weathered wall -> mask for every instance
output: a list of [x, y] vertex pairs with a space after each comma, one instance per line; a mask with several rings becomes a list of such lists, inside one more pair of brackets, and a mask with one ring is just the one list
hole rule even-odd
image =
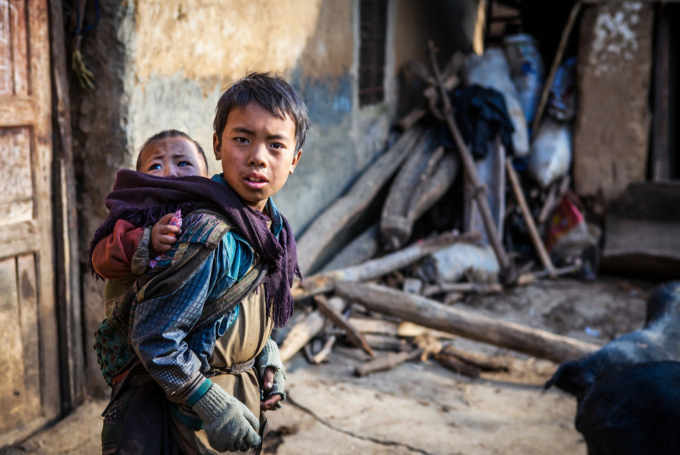
[[[82, 274], [83, 329], [86, 369], [86, 388], [89, 393], [103, 397], [109, 395], [108, 388], [101, 377], [93, 348], [93, 333], [104, 317], [103, 282], [94, 280], [85, 269], [87, 251], [92, 234], [105, 218], [108, 212], [103, 203], [105, 197], [113, 185], [116, 170], [127, 165], [131, 161], [125, 129], [128, 107], [128, 98], [125, 93], [124, 76], [129, 65], [128, 44], [133, 31], [134, 11], [131, 3], [108, 0], [100, 2], [102, 20], [85, 38], [82, 49], [89, 66], [96, 75], [96, 89], [88, 91], [82, 89], [73, 76], [70, 89], [73, 144], [78, 199], [80, 256]], [[86, 17], [88, 23], [94, 23], [95, 17]]]
[[[394, 99], [393, 83], [388, 80], [388, 103], [368, 109], [359, 109], [354, 88], [356, 82], [355, 55], [358, 51], [356, 40], [356, 2], [343, 0], [259, 1], [226, 0], [219, 2], [200, 0], [139, 1], [135, 15], [136, 33], [130, 47], [133, 58], [133, 70], [126, 79], [126, 90], [130, 98], [127, 133], [129, 150], [136, 152], [148, 136], [162, 129], [175, 128], [185, 131], [201, 143], [210, 156], [214, 107], [223, 88], [251, 71], [273, 71], [286, 77], [300, 93], [308, 106], [313, 127], [306, 145], [301, 164], [287, 186], [275, 199], [298, 234], [329, 203], [343, 191], [355, 176], [380, 150], [387, 133], [390, 107]], [[220, 165], [210, 157], [210, 171], [219, 173]]]
[[645, 181], [648, 148], [650, 120], [649, 105], [649, 91], [651, 71], [654, 10], [650, 4], [639, 2], [624, 3], [589, 7], [584, 11], [581, 25], [578, 60], [578, 110], [574, 138], [574, 181], [577, 192], [583, 195], [595, 195], [601, 190], [608, 201], [617, 197], [631, 182]]
[[[303, 158], [293, 177], [275, 199], [297, 234], [334, 199], [341, 194], [382, 149], [394, 113], [396, 93], [394, 78], [393, 31], [397, 0], [390, 1], [386, 81], [386, 102], [360, 109], [357, 95], [358, 25], [358, 1], [338, 0], [143, 0], [123, 2], [101, 0], [101, 22], [83, 41], [83, 53], [96, 78], [97, 88], [91, 92], [72, 84], [72, 115], [81, 219], [81, 249], [86, 252], [90, 237], [108, 213], [102, 202], [112, 186], [116, 170], [122, 167], [133, 168], [138, 150], [147, 137], [163, 129], [174, 128], [185, 131], [202, 144], [209, 158], [210, 172], [220, 172], [220, 167], [212, 155], [212, 123], [217, 99], [224, 88], [250, 71], [273, 71], [287, 78], [300, 93], [308, 106], [313, 127], [304, 148]], [[83, 272], [83, 293], [89, 391], [102, 394], [105, 390], [91, 346], [93, 332], [104, 317], [103, 286]]]

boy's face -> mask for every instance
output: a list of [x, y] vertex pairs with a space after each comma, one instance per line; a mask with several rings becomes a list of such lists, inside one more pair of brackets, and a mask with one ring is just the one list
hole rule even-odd
[[229, 113], [226, 125], [219, 138], [216, 132], [212, 140], [216, 159], [221, 160], [225, 182], [244, 200], [246, 204], [259, 211], [263, 210], [269, 197], [278, 192], [285, 184], [289, 175], [293, 173], [302, 155], [302, 149], [296, 153], [295, 123], [287, 116], [283, 119], [273, 115], [255, 103], [251, 103], [242, 109], [234, 109]]
[[155, 141], [145, 147], [141, 152], [139, 171], [147, 174], [165, 177], [202, 176], [207, 178], [207, 169], [203, 158], [194, 143], [182, 137], [168, 138]]

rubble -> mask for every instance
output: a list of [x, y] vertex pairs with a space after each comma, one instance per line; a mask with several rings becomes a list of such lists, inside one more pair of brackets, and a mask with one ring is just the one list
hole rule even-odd
[[[483, 59], [455, 54], [441, 72], [435, 58], [436, 48], [430, 44], [431, 69], [418, 62], [411, 62], [407, 68], [427, 85], [423, 93], [423, 106], [416, 107], [400, 120], [401, 136], [356, 182], [346, 194], [320, 215], [298, 242], [302, 272], [322, 270], [295, 284], [292, 293], [297, 305], [309, 311], [292, 325], [279, 350], [285, 361], [302, 349], [311, 364], [326, 362], [335, 346], [348, 345], [362, 350], [367, 361], [356, 364], [354, 375], [362, 376], [385, 371], [407, 361], [432, 359], [445, 367], [470, 378], [478, 378], [482, 372], [508, 372], [513, 364], [509, 357], [484, 355], [453, 347], [451, 340], [462, 337], [556, 362], [574, 359], [598, 349], [594, 344], [455, 308], [454, 304], [471, 296], [501, 293], [507, 289], [580, 272], [585, 264], [580, 250], [568, 257], [551, 256], [556, 231], [549, 229], [567, 200], [577, 197], [568, 191], [571, 183], [567, 166], [553, 164], [550, 156], [568, 163], [560, 153], [550, 155], [556, 146], [538, 134], [530, 158], [518, 159], [528, 154], [527, 121], [535, 120], [532, 115], [509, 113], [516, 128], [511, 149], [507, 151], [500, 139], [500, 130], [488, 130], [484, 157], [476, 161], [459, 128], [454, 95], [461, 80], [468, 85], [479, 82], [502, 91], [508, 106], [521, 106], [503, 50], [488, 50]], [[462, 188], [466, 196], [466, 234], [451, 231], [423, 231], [419, 220], [432, 208]], [[522, 88], [523, 101], [541, 117], [546, 106], [540, 104], [536, 77], [519, 74], [522, 58], [541, 59], [535, 52], [529, 56], [521, 54], [531, 38], [507, 41], [507, 52], [513, 52], [513, 76]], [[366, 227], [341, 249], [333, 244], [345, 233], [358, 230], [353, 226], [362, 216]], [[541, 125], [554, 125], [570, 134], [570, 125], [546, 117]], [[365, 211], [378, 201], [383, 207], [376, 215]], [[460, 173], [466, 184], [455, 188]], [[531, 164], [547, 155], [548, 163]], [[327, 253], [334, 248], [339, 251], [330, 258]]]

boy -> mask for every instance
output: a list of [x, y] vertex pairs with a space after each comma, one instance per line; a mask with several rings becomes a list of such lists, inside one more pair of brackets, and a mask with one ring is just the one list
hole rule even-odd
[[[274, 325], [283, 326], [292, 313], [293, 303], [290, 291], [294, 275], [299, 275], [294, 239], [288, 222], [280, 214], [269, 197], [280, 190], [299, 162], [309, 124], [306, 108], [299, 96], [284, 80], [268, 74], [252, 73], [230, 87], [219, 100], [214, 125], [213, 149], [224, 171], [209, 181], [194, 177], [179, 179], [158, 178], [120, 170], [114, 190], [107, 199], [112, 216], [148, 213], [156, 207], [197, 201], [196, 210], [184, 216], [181, 236], [155, 267], [143, 275], [117, 304], [116, 324], [129, 319], [129, 345], [135, 350], [123, 380], [117, 384], [105, 420], [121, 427], [117, 453], [163, 453], [212, 454], [226, 451], [247, 450], [260, 446], [260, 434], [266, 420], [260, 412], [260, 381], [264, 381], [264, 408], [275, 405], [286, 396], [283, 392], [284, 369], [275, 343], [268, 338]], [[124, 395], [129, 387], [137, 387], [134, 397]], [[168, 401], [158, 398], [159, 386]]]

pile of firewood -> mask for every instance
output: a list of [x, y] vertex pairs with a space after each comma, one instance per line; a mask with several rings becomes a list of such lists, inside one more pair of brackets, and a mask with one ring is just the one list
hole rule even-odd
[[[504, 248], [491, 215], [484, 187], [479, 180], [473, 159], [456, 125], [448, 94], [456, 85], [464, 59], [458, 53], [441, 72], [435, 60], [435, 49], [431, 48], [432, 72], [422, 65], [414, 64], [412, 70], [429, 85], [424, 94], [430, 108], [414, 110], [400, 122], [402, 133], [398, 140], [365, 171], [348, 191], [313, 222], [298, 242], [299, 264], [305, 279], [293, 287], [293, 296], [297, 304], [308, 310], [295, 317], [279, 347], [285, 362], [302, 349], [309, 363], [321, 363], [327, 359], [335, 343], [341, 339], [364, 351], [372, 360], [357, 366], [356, 374], [360, 376], [390, 368], [404, 361], [431, 357], [444, 366], [471, 377], [477, 377], [481, 371], [508, 370], [508, 358], [490, 357], [461, 351], [451, 344], [451, 337], [463, 337], [557, 362], [573, 359], [595, 350], [597, 346], [548, 332], [479, 315], [450, 305], [468, 293], [501, 293], [506, 287], [527, 284], [543, 277], [553, 277], [576, 270], [579, 264], [561, 269], [554, 267], [537, 231], [512, 165], [507, 166], [508, 180], [524, 216], [535, 248], [544, 268], [531, 273], [528, 267], [518, 268]], [[442, 273], [425, 273], [427, 262], [453, 247], [484, 253], [479, 232], [446, 232], [410, 243], [415, 221], [443, 197], [463, 168], [490, 247], [487, 251], [497, 265], [498, 271], [482, 278], [470, 272], [451, 278]], [[324, 257], [345, 230], [370, 207], [383, 187], [392, 181], [378, 222], [349, 243], [323, 266]], [[427, 111], [446, 126], [456, 146], [456, 151], [433, 145], [433, 128], [422, 124]], [[377, 356], [376, 351], [388, 352]]]

